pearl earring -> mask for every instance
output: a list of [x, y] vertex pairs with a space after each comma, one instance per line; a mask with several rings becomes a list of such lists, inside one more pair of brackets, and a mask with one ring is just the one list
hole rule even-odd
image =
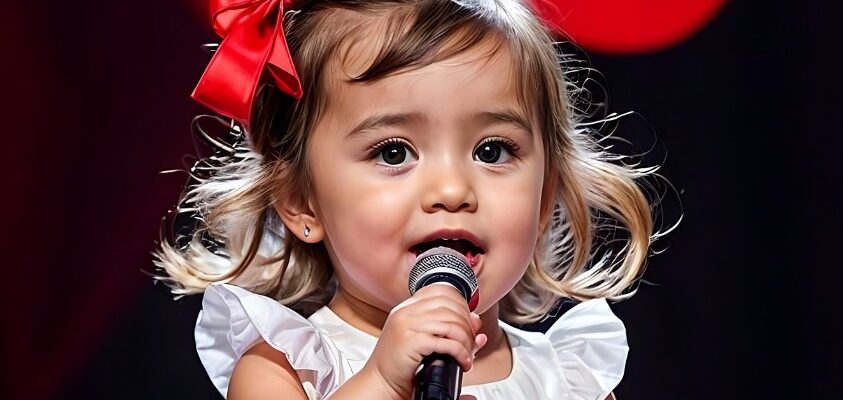
[[311, 232], [311, 230], [306, 224], [304, 230], [304, 236], [308, 238]]

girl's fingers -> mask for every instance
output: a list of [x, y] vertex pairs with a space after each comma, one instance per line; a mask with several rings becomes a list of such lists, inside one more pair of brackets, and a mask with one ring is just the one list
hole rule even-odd
[[417, 307], [419, 303], [428, 301], [432, 299], [440, 301], [452, 302], [458, 309], [464, 306], [467, 311], [468, 306], [465, 300], [453, 286], [446, 284], [433, 284], [420, 289], [412, 296], [395, 306], [391, 312], [396, 312], [404, 308]]
[[418, 346], [416, 350], [422, 357], [427, 356], [433, 353], [446, 354], [452, 356], [464, 371], [469, 371], [473, 364], [473, 356], [466, 349], [463, 344], [448, 338], [428, 337], [427, 340], [423, 340]]
[[442, 300], [445, 302], [450, 303], [456, 306], [467, 314], [470, 312], [467, 302], [457, 290], [453, 286], [446, 284], [434, 284], [425, 287], [416, 292], [416, 294], [412, 297], [417, 297], [423, 299], [433, 299]]
[[477, 344], [473, 332], [467, 331], [464, 326], [452, 322], [430, 321], [415, 328], [416, 332], [429, 334], [438, 337], [451, 339], [457, 341], [463, 345], [468, 352], [473, 352]]
[[457, 324], [469, 335], [473, 337], [475, 332], [473, 328], [470, 316], [462, 315], [451, 309], [443, 307], [442, 308], [438, 308], [418, 314], [412, 316], [413, 326], [420, 325], [425, 322], [443, 322]]
[[452, 300], [433, 297], [420, 300], [407, 308], [406, 312], [413, 315], [417, 318], [427, 318], [434, 313], [438, 313], [444, 310], [448, 310], [465, 322], [467, 326], [471, 327], [472, 325], [470, 314], [466, 305]]

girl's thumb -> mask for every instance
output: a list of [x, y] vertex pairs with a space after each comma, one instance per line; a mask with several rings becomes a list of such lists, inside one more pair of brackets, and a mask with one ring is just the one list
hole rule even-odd
[[473, 356], [475, 354], [487, 344], [488, 338], [486, 334], [478, 334], [475, 338], [475, 348], [473, 352]]

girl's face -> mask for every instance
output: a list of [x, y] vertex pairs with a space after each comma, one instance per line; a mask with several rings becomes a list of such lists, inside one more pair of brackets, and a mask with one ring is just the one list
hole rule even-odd
[[[332, 81], [328, 109], [312, 134], [309, 151], [313, 186], [311, 204], [325, 234], [325, 241], [340, 284], [345, 293], [387, 312], [410, 295], [407, 288], [409, 272], [419, 251], [443, 244], [468, 254], [478, 278], [481, 297], [476, 312], [486, 311], [512, 289], [525, 272], [537, 242], [545, 161], [541, 135], [518, 102], [516, 80], [510, 66], [510, 53], [502, 48], [494, 57], [481, 50], [469, 51], [454, 58], [366, 84]], [[359, 73], [368, 60], [349, 61], [344, 68], [349, 75]], [[333, 73], [341, 73], [335, 64]]]

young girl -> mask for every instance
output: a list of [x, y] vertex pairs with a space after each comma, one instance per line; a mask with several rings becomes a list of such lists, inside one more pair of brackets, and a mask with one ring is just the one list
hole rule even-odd
[[[577, 117], [550, 33], [530, 5], [520, 0], [401, 0], [219, 1], [212, 2], [216, 29], [224, 38], [193, 96], [221, 114], [232, 118], [233, 144], [218, 143], [222, 150], [193, 169], [211, 171], [188, 187], [179, 212], [194, 216], [197, 224], [188, 241], [164, 242], [156, 255], [165, 279], [177, 294], [205, 293], [195, 334], [198, 353], [216, 388], [231, 399], [410, 399], [413, 375], [423, 357], [434, 352], [450, 355], [464, 368], [463, 398], [492, 399], [605, 399], [622, 378], [628, 349], [623, 325], [604, 300], [629, 297], [646, 257], [652, 233], [650, 206], [634, 180], [650, 172], [608, 162], [619, 158], [604, 151]], [[419, 253], [436, 246], [448, 246], [466, 255], [479, 281], [480, 301], [472, 312], [452, 287], [431, 284], [411, 296], [407, 287], [409, 271]], [[611, 217], [625, 228], [624, 247], [616, 256], [594, 257], [597, 218]], [[570, 308], [543, 334], [515, 328], [561, 310], [561, 303]]]

